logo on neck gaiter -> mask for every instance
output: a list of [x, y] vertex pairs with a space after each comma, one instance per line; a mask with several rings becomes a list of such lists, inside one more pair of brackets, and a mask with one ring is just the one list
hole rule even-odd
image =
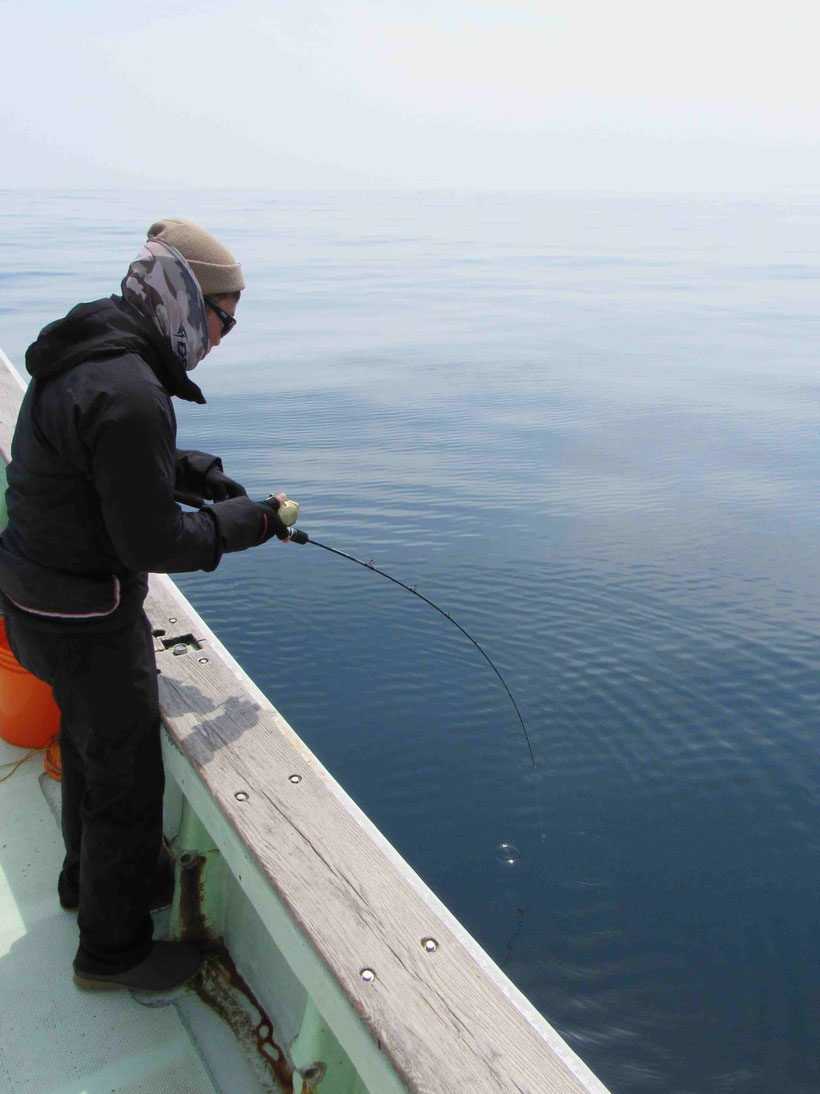
[[187, 365], [188, 345], [188, 339], [183, 323], [181, 323], [174, 336], [174, 350], [184, 367]]

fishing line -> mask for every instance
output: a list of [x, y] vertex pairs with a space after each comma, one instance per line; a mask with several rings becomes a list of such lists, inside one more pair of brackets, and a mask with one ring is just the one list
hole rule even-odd
[[477, 649], [491, 667], [503, 686], [512, 704], [524, 734], [533, 768], [537, 767], [529, 735], [522, 714], [514, 697], [501, 672], [477, 640], [451, 615], [419, 591], [416, 586], [411, 586], [376, 566], [373, 560], [365, 562], [347, 553], [310, 538], [307, 533], [300, 529], [290, 528], [291, 540], [300, 544], [309, 543], [351, 561], [384, 577], [422, 600], [455, 626]]
[[[518, 704], [501, 672], [477, 640], [449, 613], [419, 591], [417, 587], [411, 586], [376, 566], [373, 560], [365, 562], [350, 554], [311, 538], [304, 530], [293, 527], [299, 511], [298, 503], [290, 499], [278, 506], [278, 515], [287, 528], [291, 541], [301, 545], [309, 543], [372, 571], [387, 579], [420, 599], [455, 626], [475, 647], [490, 666], [502, 685], [512, 704], [524, 735], [533, 769], [537, 767], [529, 734]], [[174, 496], [178, 502], [200, 509], [205, 507], [205, 501], [196, 495], [175, 491]], [[540, 794], [536, 792], [536, 803], [542, 842], [546, 838], [541, 808]], [[274, 495], [269, 495], [268, 502], [274, 500]]]
[[[322, 543], [310, 537], [304, 530], [290, 527], [289, 532], [292, 541], [299, 544], [310, 543], [340, 557], [345, 558], [384, 577], [422, 600], [455, 626], [478, 650], [494, 671], [504, 688], [513, 706], [525, 737], [533, 769], [537, 769], [530, 738], [524, 720], [514, 696], [500, 671], [476, 639], [447, 612], [419, 591], [415, 586], [411, 586], [376, 566], [373, 560], [365, 562], [347, 553]], [[541, 805], [542, 781], [536, 773], [537, 784], [535, 798], [541, 842], [545, 842], [546, 836]]]

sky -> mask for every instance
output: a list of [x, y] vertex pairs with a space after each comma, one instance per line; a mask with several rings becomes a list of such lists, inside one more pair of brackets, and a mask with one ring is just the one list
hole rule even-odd
[[67, 0], [0, 0], [0, 187], [163, 187], [296, 189], [431, 188], [485, 190], [750, 191], [820, 187], [820, 5], [817, 0], [437, 0]]

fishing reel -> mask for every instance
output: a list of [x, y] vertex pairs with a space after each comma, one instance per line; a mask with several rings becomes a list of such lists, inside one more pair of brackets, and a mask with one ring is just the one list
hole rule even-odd
[[[288, 530], [291, 541], [301, 545], [310, 542], [308, 534], [302, 530], [293, 527], [298, 516], [299, 508], [299, 503], [292, 499], [288, 499], [284, 502], [279, 504], [277, 512], [278, 517]], [[270, 502], [276, 500], [276, 495], [270, 494], [267, 499]]]

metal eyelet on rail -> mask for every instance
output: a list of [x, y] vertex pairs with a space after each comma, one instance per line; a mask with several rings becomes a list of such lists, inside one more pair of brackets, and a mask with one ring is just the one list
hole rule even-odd
[[362, 980], [368, 983], [372, 982], [376, 979], [376, 975], [375, 971], [369, 968], [363, 968], [360, 973]]
[[234, 795], [235, 799], [240, 802], [244, 802], [249, 800], [249, 793], [246, 791], [237, 791]]
[[299, 784], [302, 780], [302, 776], [298, 774], [293, 774], [289, 776], [289, 781], [293, 784]]
[[303, 1081], [303, 1090], [315, 1090], [324, 1078], [327, 1072], [327, 1065], [322, 1061], [315, 1061], [310, 1064], [302, 1067], [298, 1069], [298, 1073], [301, 1077]]
[[426, 952], [431, 953], [437, 951], [439, 945], [437, 941], [430, 937], [426, 937], [421, 940], [421, 943]]

